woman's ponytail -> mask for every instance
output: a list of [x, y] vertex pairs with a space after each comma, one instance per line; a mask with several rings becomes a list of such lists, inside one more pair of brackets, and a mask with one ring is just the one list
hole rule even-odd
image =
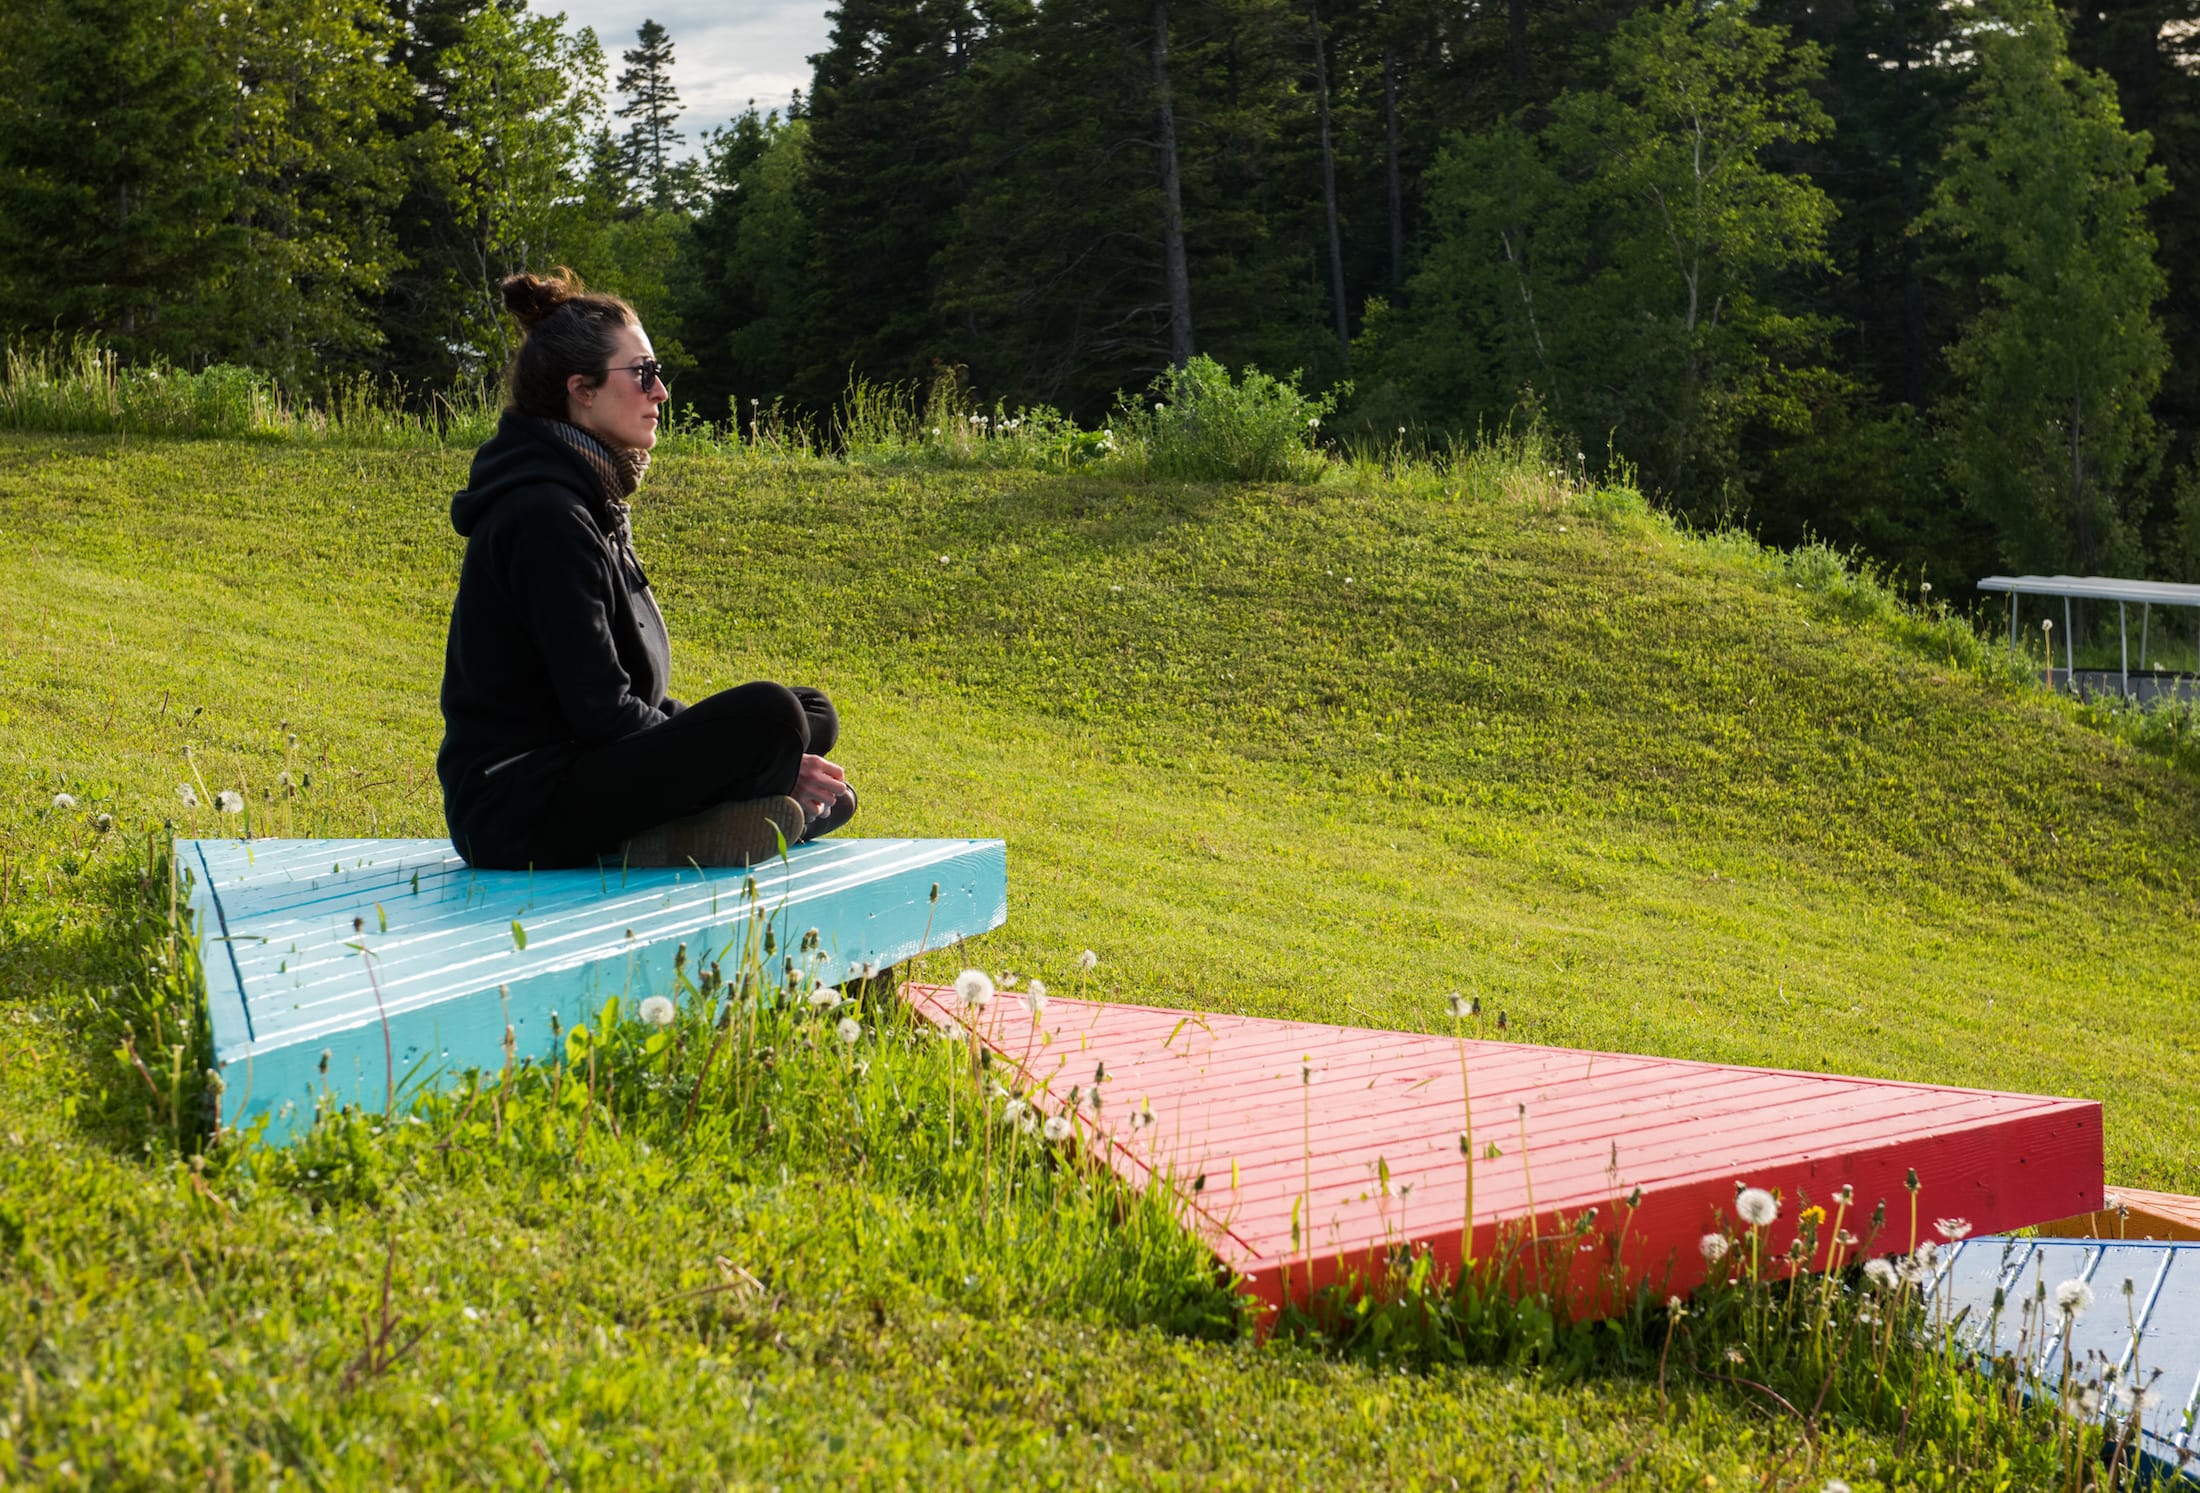
[[524, 336], [506, 368], [507, 407], [522, 414], [545, 419], [566, 419], [569, 407], [568, 380], [575, 374], [585, 375], [588, 387], [600, 387], [620, 329], [639, 323], [631, 305], [616, 296], [586, 291], [578, 275], [563, 267], [547, 278], [525, 273], [509, 276], [498, 286], [505, 308], [524, 328]]

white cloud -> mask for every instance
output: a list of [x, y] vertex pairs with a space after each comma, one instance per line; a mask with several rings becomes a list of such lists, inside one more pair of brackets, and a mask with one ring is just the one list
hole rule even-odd
[[555, 0], [537, 0], [538, 10], [563, 9], [570, 28], [593, 27], [602, 43], [612, 81], [623, 67], [619, 53], [635, 45], [635, 33], [645, 19], [655, 19], [668, 30], [674, 47], [673, 80], [684, 108], [678, 126], [687, 137], [685, 150], [692, 154], [706, 130], [729, 121], [754, 100], [760, 109], [784, 108], [795, 89], [808, 90], [810, 79], [809, 55], [823, 49], [830, 33], [825, 0], [569, 0], [560, 7]]

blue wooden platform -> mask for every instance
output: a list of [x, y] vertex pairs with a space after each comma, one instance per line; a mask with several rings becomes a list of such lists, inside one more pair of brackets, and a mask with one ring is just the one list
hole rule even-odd
[[[686, 946], [689, 979], [720, 958], [730, 979], [743, 948], [769, 931], [775, 969], [796, 956], [819, 981], [838, 984], [1001, 925], [1006, 919], [1006, 849], [1000, 840], [833, 839], [796, 847], [783, 859], [746, 869], [474, 871], [442, 840], [261, 840], [179, 840], [174, 849], [199, 939], [225, 1125], [244, 1128], [266, 1115], [268, 1139], [282, 1141], [305, 1129], [323, 1097], [380, 1110], [386, 1097], [385, 1018], [398, 1081], [417, 1085], [502, 1067], [508, 1022], [521, 1059], [545, 1060], [554, 1052], [553, 1017], [565, 1028], [595, 1021], [606, 1000], [673, 993], [676, 952]], [[801, 952], [812, 929], [815, 954]]]
[[[2104, 1364], [2116, 1364], [2116, 1384], [2151, 1387], [2152, 1400], [2142, 1419], [2142, 1445], [2134, 1449], [2157, 1474], [2185, 1474], [2178, 1486], [2200, 1486], [2200, 1244], [2087, 1239], [1985, 1237], [1966, 1241], [1945, 1258], [1934, 1285], [1950, 1314], [1964, 1310], [1960, 1336], [1982, 1357], [2023, 1351], [2027, 1366], [2049, 1387], [2061, 1385], [2066, 1362], [2073, 1388], [2096, 1381]], [[2054, 1299], [2057, 1286], [2075, 1278], [2090, 1286], [2095, 1300], [2066, 1330]], [[2101, 1406], [2104, 1419], [2119, 1409], [2112, 1393]], [[2005, 1301], [1998, 1313], [1993, 1305], [1997, 1289]]]

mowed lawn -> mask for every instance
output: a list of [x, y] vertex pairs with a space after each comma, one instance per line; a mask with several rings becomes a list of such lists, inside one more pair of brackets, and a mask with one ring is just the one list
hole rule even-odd
[[[1512, 1039], [2095, 1097], [2105, 1102], [2111, 1181], [2200, 1191], [2200, 782], [2091, 730], [2041, 693], [1985, 681], [1739, 543], [1686, 539], [1632, 504], [1519, 465], [1279, 488], [1153, 486], [1019, 472], [916, 472], [690, 455], [662, 459], [636, 502], [636, 541], [669, 616], [681, 697], [761, 676], [826, 686], [840, 703], [864, 832], [1003, 835], [1010, 845], [1011, 921], [971, 957], [1067, 986], [1078, 949], [1100, 953], [1095, 992], [1173, 1005], [1439, 1030], [1447, 991], [1476, 993]], [[440, 834], [433, 766], [444, 619], [461, 549], [445, 515], [466, 455], [9, 436], [0, 440], [0, 968], [4, 1224], [18, 1426], [125, 1426], [181, 1482], [241, 1446], [332, 1483], [574, 1477], [574, 1442], [658, 1478], [1043, 1480], [1495, 1484], [1518, 1470], [1568, 1486], [1761, 1477], [1764, 1428], [1735, 1402], [1693, 1391], [1668, 1415], [1633, 1381], [1565, 1387], [1480, 1369], [1400, 1377], [1280, 1348], [1202, 1344], [1017, 1299], [981, 1314], [917, 1291], [908, 1314], [859, 1311], [860, 1261], [703, 1366], [676, 1327], [607, 1336], [602, 1306], [639, 1262], [710, 1250], [714, 1208], [766, 1206], [684, 1174], [652, 1191], [603, 1179], [532, 1191], [489, 1177], [410, 1198], [407, 1260], [422, 1280], [590, 1284], [573, 1316], [503, 1337], [454, 1328], [346, 1411], [268, 1344], [358, 1330], [384, 1258], [358, 1213], [294, 1201], [211, 1206], [155, 1148], [140, 1154], [66, 1107], [99, 1073], [73, 1015], [125, 976], [112, 927], [116, 865], [164, 819], [187, 835], [239, 827], [177, 798], [184, 781], [243, 791], [255, 833]], [[534, 1254], [494, 1258], [464, 1247], [502, 1209], [522, 1217]], [[236, 1327], [243, 1296], [286, 1280], [285, 1329]], [[458, 1368], [489, 1358], [508, 1376], [492, 1400]]]

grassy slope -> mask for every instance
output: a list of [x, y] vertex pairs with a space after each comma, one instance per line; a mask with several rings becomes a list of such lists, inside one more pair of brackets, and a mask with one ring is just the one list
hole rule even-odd
[[[828, 684], [840, 698], [872, 832], [998, 832], [1011, 840], [1013, 916], [986, 961], [1057, 978], [1080, 946], [1100, 949], [1105, 991], [1155, 1001], [1433, 1028], [1445, 989], [1476, 988], [1523, 1039], [2083, 1094], [2108, 1100], [2112, 1179], [2200, 1188], [2199, 957], [2187, 939], [2200, 872], [2200, 786], [2076, 725], [2051, 701], [1999, 691], [1895, 641], [1740, 550], [1680, 541], [1654, 522], [1531, 478], [1273, 491], [1139, 489], [1075, 478], [754, 468], [693, 457], [664, 464], [643, 497], [639, 542], [672, 617], [681, 694], [764, 674]], [[299, 831], [434, 833], [434, 690], [457, 545], [441, 514], [463, 457], [14, 439], [0, 453], [0, 828], [11, 848], [1, 1059], [10, 1218], [68, 1186], [99, 1201], [30, 1224], [11, 1341], [32, 1342], [49, 1313], [46, 1383], [141, 1358], [170, 1366], [151, 1407], [186, 1418], [211, 1316], [285, 1278], [324, 1222], [271, 1202], [223, 1224], [160, 1167], [119, 1156], [53, 1110], [77, 1070], [49, 989], [114, 979], [95, 867], [121, 850], [45, 807], [61, 786], [135, 830], [172, 813], [187, 741], [212, 786], [243, 781], [265, 832], [286, 720], [312, 773]], [[1025, 1301], [966, 1316], [916, 1273], [911, 1313], [856, 1333], [821, 1288], [696, 1377], [692, 1330], [660, 1322], [606, 1347], [627, 1256], [684, 1260], [711, 1249], [710, 1190], [688, 1177], [634, 1200], [608, 1179], [571, 1183], [541, 1225], [550, 1256], [498, 1262], [476, 1288], [589, 1289], [573, 1313], [501, 1346], [451, 1330], [350, 1418], [281, 1372], [260, 1398], [146, 1435], [155, 1464], [201, 1439], [317, 1448], [325, 1467], [369, 1481], [460, 1406], [440, 1477], [480, 1465], [539, 1479], [523, 1436], [499, 1434], [514, 1395], [561, 1459], [571, 1440], [666, 1458], [666, 1470], [915, 1468], [1272, 1479], [1297, 1456], [1345, 1482], [1507, 1466], [1506, 1426], [1588, 1486], [1641, 1445], [1649, 1468], [1732, 1471], [1762, 1454], [1744, 1420], [1706, 1400], [1661, 1423], [1635, 1388], [1564, 1391], [1473, 1372], [1414, 1379], [1056, 1319]], [[299, 1322], [227, 1328], [248, 1354], [328, 1356], [380, 1277], [375, 1250], [337, 1249]], [[405, 1233], [415, 1278], [466, 1281], [463, 1240], [518, 1199], [486, 1181], [417, 1197]], [[510, 1378], [493, 1393], [467, 1376], [485, 1348]], [[229, 1284], [175, 1279], [195, 1249]], [[632, 1217], [652, 1246], [615, 1243], [605, 1220]]]

